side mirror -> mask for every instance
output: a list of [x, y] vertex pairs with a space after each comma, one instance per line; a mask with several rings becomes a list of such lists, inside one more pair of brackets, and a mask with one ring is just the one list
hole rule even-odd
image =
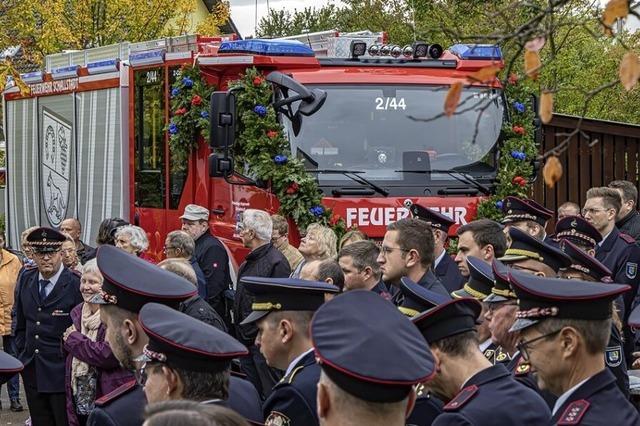
[[233, 92], [220, 91], [216, 91], [211, 95], [210, 110], [210, 139], [209, 143], [211, 148], [230, 148], [235, 143], [236, 113], [236, 98]]
[[233, 172], [234, 165], [233, 164], [233, 159], [229, 157], [221, 157], [215, 154], [211, 154], [209, 157], [209, 177], [226, 177], [230, 176]]

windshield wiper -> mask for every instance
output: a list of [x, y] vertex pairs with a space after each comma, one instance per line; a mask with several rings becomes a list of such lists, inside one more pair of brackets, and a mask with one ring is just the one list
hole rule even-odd
[[366, 172], [362, 171], [336, 170], [330, 169], [310, 169], [305, 171], [309, 173], [330, 174], [340, 174], [362, 185], [367, 186], [385, 197], [389, 195], [388, 191], [360, 175]]
[[439, 173], [446, 174], [457, 180], [462, 183], [473, 186], [477, 190], [485, 195], [492, 195], [490, 188], [485, 185], [481, 183], [475, 178], [467, 173], [453, 170], [447, 170], [432, 169], [428, 170], [395, 170], [394, 172], [433, 174], [434, 173]]

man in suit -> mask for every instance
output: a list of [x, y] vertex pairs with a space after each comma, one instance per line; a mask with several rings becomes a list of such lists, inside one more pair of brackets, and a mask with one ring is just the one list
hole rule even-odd
[[454, 220], [431, 209], [423, 207], [414, 203], [410, 209], [414, 218], [421, 219], [429, 223], [434, 236], [434, 251], [433, 270], [436, 276], [450, 293], [460, 289], [464, 285], [465, 281], [456, 264], [446, 251], [445, 246], [448, 236], [449, 228], [456, 223]]
[[65, 390], [65, 359], [61, 355], [60, 343], [63, 333], [71, 324], [70, 311], [82, 301], [79, 285], [79, 277], [63, 265], [60, 249], [65, 237], [62, 233], [50, 228], [43, 227], [33, 230], [26, 239], [34, 251], [34, 259], [38, 268], [26, 270], [20, 275], [16, 300], [16, 347], [19, 359], [25, 366], [22, 376], [33, 426], [46, 425], [67, 426]]

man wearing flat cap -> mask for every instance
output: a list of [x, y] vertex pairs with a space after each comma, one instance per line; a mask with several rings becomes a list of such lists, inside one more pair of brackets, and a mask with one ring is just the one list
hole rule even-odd
[[400, 311], [373, 292], [364, 290], [354, 290], [337, 296], [318, 309], [311, 323], [311, 335], [316, 357], [322, 370], [318, 386], [317, 402], [320, 425], [333, 426], [346, 425], [389, 426], [404, 426], [407, 414], [411, 412], [415, 399], [414, 386], [430, 380], [435, 373], [433, 359], [427, 343], [420, 333]]
[[26, 395], [33, 426], [52, 425], [61, 426], [67, 424], [65, 388], [65, 360], [60, 354], [61, 349], [60, 344], [63, 333], [72, 324], [70, 314], [71, 310], [83, 300], [79, 289], [80, 281], [79, 277], [64, 266], [60, 250], [65, 236], [54, 229], [42, 227], [34, 230], [27, 236], [27, 241], [34, 250], [34, 259], [38, 268], [25, 270], [20, 276], [17, 286], [19, 290], [15, 300], [16, 308], [16, 333], [15, 340], [18, 357], [25, 367], [22, 374]]
[[195, 250], [194, 255], [205, 276], [207, 283], [207, 290], [206, 301], [224, 318], [228, 317], [224, 301], [224, 291], [230, 287], [231, 281], [229, 267], [229, 258], [226, 249], [221, 241], [211, 233], [209, 225], [209, 209], [195, 204], [188, 204], [181, 217], [181, 230], [186, 232], [195, 240]]
[[557, 398], [552, 410], [552, 424], [569, 425], [640, 425], [640, 415], [617, 387], [615, 377], [605, 365], [605, 348], [609, 340], [611, 327], [612, 303], [615, 298], [629, 290], [630, 286], [608, 283], [601, 283], [540, 277], [511, 270], [510, 281], [519, 301], [518, 319], [511, 328], [520, 332], [521, 339], [518, 344], [519, 350], [536, 371], [539, 388], [552, 392]]
[[410, 208], [413, 217], [427, 221], [432, 229], [434, 240], [434, 251], [433, 270], [436, 276], [448, 291], [450, 293], [459, 289], [463, 286], [465, 281], [456, 264], [446, 251], [445, 246], [448, 236], [449, 228], [456, 223], [455, 221], [446, 216], [435, 211], [413, 203]]
[[255, 323], [259, 331], [255, 341], [269, 366], [285, 371], [285, 375], [275, 386], [263, 406], [266, 426], [275, 426], [318, 425], [316, 398], [320, 369], [316, 362], [309, 332], [309, 324], [314, 312], [325, 302], [325, 295], [339, 293], [340, 289], [326, 282], [284, 278], [243, 277], [242, 282], [246, 289], [253, 297], [252, 311], [244, 320], [242, 324]]
[[477, 300], [469, 298], [461, 298], [446, 302], [413, 318], [412, 321], [429, 343], [433, 356], [437, 373], [425, 386], [445, 401], [442, 414], [435, 419], [433, 425], [469, 424], [478, 426], [489, 425], [547, 425], [551, 416], [544, 400], [537, 393], [514, 380], [510, 373], [502, 364], [492, 365], [479, 350], [475, 324], [482, 308]]

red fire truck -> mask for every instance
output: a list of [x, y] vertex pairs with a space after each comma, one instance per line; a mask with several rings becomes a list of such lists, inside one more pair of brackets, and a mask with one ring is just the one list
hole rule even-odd
[[[290, 141], [291, 152], [305, 159], [324, 194], [324, 204], [345, 219], [347, 227], [356, 226], [373, 238], [382, 238], [387, 224], [408, 215], [407, 206], [414, 202], [438, 210], [462, 225], [474, 217], [479, 198], [490, 193], [496, 176], [501, 130], [506, 113], [504, 97], [499, 85], [468, 85], [468, 75], [491, 64], [503, 64], [498, 46], [456, 45], [444, 51], [439, 46], [419, 43], [404, 48], [387, 44], [383, 34], [359, 33], [345, 35], [331, 32], [304, 35], [296, 40], [249, 40], [187, 36], [134, 44], [127, 43], [48, 56], [45, 71], [22, 75], [32, 92], [23, 97], [15, 87], [4, 91], [4, 121], [7, 144], [7, 228], [10, 244], [18, 244], [20, 231], [35, 224], [58, 226], [65, 217], [77, 216], [84, 226], [82, 238], [93, 242], [102, 218], [120, 216], [142, 226], [150, 235], [150, 251], [160, 257], [166, 233], [180, 227], [179, 217], [187, 203], [194, 203], [210, 207], [212, 231], [224, 241], [237, 263], [247, 254], [234, 232], [237, 214], [248, 207], [277, 212], [278, 200], [264, 187], [231, 184], [227, 178], [210, 176], [210, 146], [203, 140], [191, 156], [185, 173], [172, 173], [172, 160], [164, 128], [169, 119], [170, 89], [184, 63], [197, 63], [205, 79], [222, 92], [249, 67], [257, 67], [277, 87], [300, 94], [291, 105], [294, 110], [315, 103], [313, 114], [297, 114], [297, 125], [283, 115], [280, 119]], [[446, 94], [452, 82], [465, 82], [458, 112], [449, 118], [442, 113]], [[237, 113], [218, 94], [211, 103], [229, 114]], [[228, 141], [214, 140], [214, 144], [219, 148]], [[220, 154], [216, 167], [226, 164]]]

